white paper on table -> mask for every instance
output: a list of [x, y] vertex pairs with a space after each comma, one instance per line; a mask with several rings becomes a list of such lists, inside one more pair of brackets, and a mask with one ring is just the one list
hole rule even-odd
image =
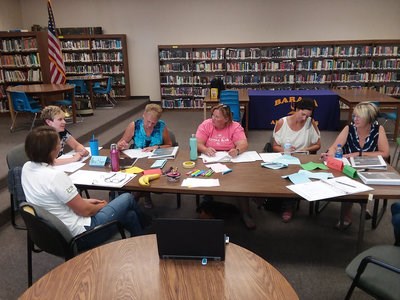
[[190, 187], [211, 187], [220, 186], [219, 179], [211, 179], [193, 178], [188, 178], [184, 179], [181, 185], [181, 186]]
[[[122, 187], [128, 182], [136, 176], [136, 174], [132, 174], [119, 172], [106, 172], [96, 171], [82, 170], [78, 170], [78, 171], [70, 175], [69, 176], [74, 184], [83, 185], [88, 185], [108, 187], [118, 187], [116, 188]], [[112, 181], [107, 182], [106, 179], [111, 179]]]
[[281, 157], [283, 155], [280, 153], [259, 153], [259, 155], [264, 162], [273, 162], [277, 159]]
[[247, 162], [251, 162], [259, 160], [262, 160], [260, 156], [257, 152], [258, 151], [246, 151], [233, 158], [231, 158], [231, 161], [235, 163]]
[[[70, 158], [77, 152], [74, 150], [70, 151], [68, 153], [64, 154], [57, 158], [60, 159]], [[80, 162], [84, 162], [85, 161], [92, 156], [91, 155], [90, 149], [89, 147], [85, 147], [85, 148], [89, 153], [88, 155], [82, 158], [81, 158]], [[103, 147], [99, 147], [99, 151], [101, 148]]]
[[219, 173], [224, 172], [230, 170], [226, 165], [219, 163], [216, 163], [212, 164], [207, 164], [206, 167], [211, 168], [215, 173]]
[[78, 160], [78, 162], [74, 162], [62, 165], [60, 165], [54, 166], [55, 169], [70, 173], [72, 173], [83, 167], [86, 164]]
[[296, 184], [287, 186], [287, 188], [291, 190], [305, 199], [309, 201], [313, 201], [331, 198], [367, 191], [373, 190], [374, 189], [359, 182], [349, 178], [345, 176], [340, 176], [342, 177], [332, 178], [333, 179], [315, 181], [301, 184]]
[[202, 158], [203, 162], [204, 163], [223, 162], [230, 162], [232, 158], [228, 153], [227, 151], [217, 151], [214, 156], [210, 156], [203, 154], [202, 154], [198, 157]]
[[136, 149], [128, 149], [121, 151], [125, 154], [131, 158], [141, 158], [148, 157], [152, 155], [152, 152], [144, 152], [143, 149], [139, 149], [140, 148]]

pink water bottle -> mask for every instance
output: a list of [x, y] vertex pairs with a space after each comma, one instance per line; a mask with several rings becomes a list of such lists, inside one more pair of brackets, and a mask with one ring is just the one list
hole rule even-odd
[[110, 149], [111, 167], [112, 171], [115, 172], [116, 172], [120, 171], [119, 158], [119, 152], [117, 148], [117, 144], [111, 144]]

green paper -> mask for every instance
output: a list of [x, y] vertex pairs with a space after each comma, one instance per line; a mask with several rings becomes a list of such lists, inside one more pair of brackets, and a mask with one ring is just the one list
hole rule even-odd
[[348, 165], [344, 165], [342, 173], [351, 178], [356, 178], [357, 176], [357, 170], [352, 167]]
[[309, 163], [301, 164], [301, 166], [302, 168], [309, 171], [311, 170], [318, 169], [318, 168], [322, 170], [328, 170], [329, 168], [323, 163], [307, 162]]

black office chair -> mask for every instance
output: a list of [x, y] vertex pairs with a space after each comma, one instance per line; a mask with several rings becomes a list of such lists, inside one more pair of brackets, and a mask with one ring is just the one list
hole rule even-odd
[[25, 201], [25, 196], [21, 184], [21, 175], [22, 167], [27, 160], [28, 162], [28, 157], [26, 156], [24, 143], [21, 143], [11, 149], [7, 152], [6, 159], [7, 165], [9, 170], [8, 173], [8, 188], [10, 195], [10, 202], [11, 222], [13, 227], [17, 229], [27, 229], [23, 226], [17, 224], [15, 219], [18, 208], [21, 202]]
[[64, 223], [55, 216], [39, 206], [23, 201], [20, 206], [20, 212], [27, 229], [27, 248], [28, 270], [28, 285], [32, 286], [32, 252], [39, 252], [43, 251], [63, 258], [67, 261], [82, 252], [88, 249], [82, 247], [80, 243], [86, 238], [96, 236], [100, 241], [98, 245], [105, 243], [104, 230], [114, 225], [120, 234], [122, 239], [126, 238], [124, 230], [121, 224], [115, 221], [102, 225], [98, 226], [91, 230], [74, 237]]
[[377, 299], [391, 299], [396, 300], [400, 299], [400, 247], [389, 245], [379, 245], [371, 248], [361, 253], [352, 260], [345, 270], [347, 274], [353, 281], [348, 291], [345, 300], [350, 299], [356, 286]]

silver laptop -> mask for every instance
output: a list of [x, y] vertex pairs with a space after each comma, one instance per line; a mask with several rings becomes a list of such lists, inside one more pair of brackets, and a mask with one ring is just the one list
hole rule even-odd
[[155, 227], [159, 257], [163, 259], [173, 258], [186, 259], [202, 259], [206, 258], [210, 260], [225, 260], [225, 245], [224, 222], [222, 219], [187, 219], [165, 218], [160, 218], [155, 220]]

